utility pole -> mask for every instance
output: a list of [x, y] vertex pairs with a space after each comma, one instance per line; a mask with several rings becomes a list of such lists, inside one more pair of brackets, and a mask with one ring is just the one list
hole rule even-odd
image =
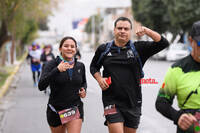
[[92, 25], [91, 29], [92, 28], [91, 41], [91, 45], [93, 45], [94, 47], [95, 43], [95, 15], [93, 15], [92, 18], [92, 22], [91, 27]]

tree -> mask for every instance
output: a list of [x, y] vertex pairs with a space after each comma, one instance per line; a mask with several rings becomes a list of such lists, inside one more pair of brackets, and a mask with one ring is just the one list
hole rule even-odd
[[180, 31], [181, 30], [185, 31], [189, 31], [194, 21], [200, 20], [200, 1], [198, 0], [177, 0], [173, 1], [169, 0], [162, 0], [167, 6], [168, 13], [170, 17], [171, 26], [176, 28]]
[[182, 35], [186, 32], [188, 32], [192, 25], [194, 21], [200, 20], [200, 10], [199, 5], [200, 7], [200, 1], [198, 0], [138, 0], [132, 0], [132, 8], [135, 19], [145, 25], [161, 33], [165, 33], [163, 32], [170, 31], [175, 37], [178, 33]]
[[44, 31], [49, 29], [47, 25], [48, 20], [46, 16], [45, 18], [40, 19], [38, 25], [39, 29]]
[[135, 19], [140, 22], [144, 25], [149, 27], [150, 28], [159, 32], [160, 33], [162, 33], [168, 30], [169, 27], [168, 26], [170, 22], [168, 14], [166, 14], [167, 6], [161, 1], [163, 0], [132, 0], [132, 8], [134, 16]]
[[94, 18], [95, 22], [94, 20], [95, 25], [94, 30], [95, 28], [95, 33], [99, 34], [100, 30], [100, 27], [99, 27], [101, 23], [103, 20], [100, 15], [94, 15], [90, 17], [85, 27], [85, 32], [89, 33], [90, 35], [92, 32], [92, 20], [94, 16]]
[[[35, 0], [0, 0], [0, 50], [2, 47], [7, 41], [12, 40], [12, 48], [11, 53], [14, 54], [15, 42], [18, 40], [23, 43], [21, 45], [28, 43], [28, 41], [31, 41], [31, 38], [34, 39], [32, 35], [36, 33], [37, 30], [39, 21], [43, 19], [46, 19], [47, 17], [51, 12], [52, 7], [56, 5], [56, 0], [39, 0], [41, 1]], [[36, 24], [37, 26], [33, 26]], [[26, 30], [31, 30], [29, 31]]]
[[[90, 17], [86, 25], [84, 31], [85, 29], [85, 32], [91, 35], [94, 30], [95, 34], [94, 32], [95, 35], [95, 48], [97, 44], [98, 46], [98, 44], [100, 37], [100, 33], [102, 29], [102, 28], [101, 24], [103, 20], [99, 14], [95, 15], [94, 15]], [[94, 24], [92, 24], [93, 22], [91, 21], [94, 21]]]

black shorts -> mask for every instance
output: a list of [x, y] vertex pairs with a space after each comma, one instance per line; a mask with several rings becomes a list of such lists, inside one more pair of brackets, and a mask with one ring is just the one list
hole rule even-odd
[[108, 115], [105, 116], [106, 120], [104, 124], [107, 125], [107, 121], [108, 123], [112, 123], [123, 122], [125, 127], [137, 129], [140, 122], [141, 110], [141, 108], [140, 107], [136, 107], [136, 108], [125, 109], [119, 108], [115, 108], [117, 109], [117, 113], [116, 114], [112, 114]]
[[[46, 113], [47, 117], [47, 121], [49, 125], [49, 126], [54, 127], [56, 127], [62, 125], [59, 115], [55, 112], [53, 111], [52, 110], [47, 104], [47, 109]], [[81, 105], [78, 105], [78, 108], [80, 113], [80, 117], [83, 121], [84, 113], [83, 108], [83, 104], [79, 104]]]

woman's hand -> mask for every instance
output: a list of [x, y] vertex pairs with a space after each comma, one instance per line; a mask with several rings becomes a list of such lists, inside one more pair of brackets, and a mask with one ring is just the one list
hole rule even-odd
[[73, 64], [71, 65], [67, 62], [62, 61], [57, 67], [60, 72], [63, 72], [67, 70], [68, 69], [73, 68]]
[[86, 96], [86, 92], [84, 88], [81, 88], [79, 91], [79, 95], [81, 98], [85, 98]]

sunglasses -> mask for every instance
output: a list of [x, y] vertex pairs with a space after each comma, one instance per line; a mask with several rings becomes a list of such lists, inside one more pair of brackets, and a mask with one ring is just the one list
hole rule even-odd
[[194, 39], [196, 42], [198, 47], [199, 46], [200, 48], [200, 41], [198, 41], [195, 39]]
[[198, 46], [200, 47], [200, 41], [196, 41]]

